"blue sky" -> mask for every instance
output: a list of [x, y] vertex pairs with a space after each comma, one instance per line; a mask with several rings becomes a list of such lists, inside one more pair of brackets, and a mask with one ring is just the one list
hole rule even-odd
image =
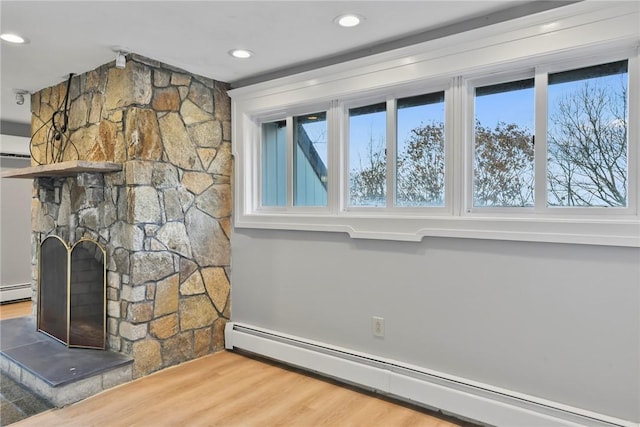
[[529, 130], [533, 135], [534, 125], [534, 109], [535, 105], [533, 88], [530, 88], [482, 96], [476, 98], [475, 107], [475, 116], [483, 126], [493, 128], [501, 121], [508, 124], [515, 123], [520, 127]]
[[[500, 120], [506, 123], [516, 123], [533, 131], [534, 125], [533, 113], [534, 109], [533, 88], [521, 90], [479, 97], [476, 101], [476, 115], [485, 126], [495, 127]], [[385, 126], [386, 120], [384, 111], [360, 116], [352, 117], [350, 121], [350, 169], [359, 168], [360, 158], [365, 159], [370, 138], [383, 146], [385, 139]], [[400, 109], [398, 113], [398, 139], [399, 151], [402, 151], [405, 142], [415, 127], [433, 122], [444, 122], [444, 102]]]
[[[475, 115], [485, 127], [494, 128], [499, 122], [510, 123], [516, 123], [519, 127], [528, 129], [530, 133], [534, 134], [534, 117], [535, 101], [533, 88], [523, 89], [482, 96], [475, 98]], [[361, 160], [366, 160], [369, 141], [373, 140], [377, 147], [385, 147], [386, 120], [384, 111], [351, 117], [350, 122], [350, 153], [349, 166], [351, 170], [359, 168]], [[410, 135], [410, 130], [421, 124], [427, 124], [433, 121], [444, 121], [444, 102], [400, 109], [398, 116], [398, 137], [399, 151], [401, 151], [405, 141]], [[585, 80], [579, 80], [573, 82], [551, 85], [548, 92], [549, 102], [549, 115], [553, 114], [559, 98], [569, 92], [573, 91], [583, 84]], [[305, 124], [305, 128], [311, 139], [319, 141], [316, 148], [326, 165], [326, 122]], [[609, 76], [596, 78], [603, 84], [607, 85], [620, 84], [620, 75]]]
[[327, 120], [320, 120], [313, 122], [308, 122], [302, 125], [304, 129], [311, 141], [313, 141], [313, 145], [317, 152], [320, 157], [326, 166], [328, 153], [327, 152]]

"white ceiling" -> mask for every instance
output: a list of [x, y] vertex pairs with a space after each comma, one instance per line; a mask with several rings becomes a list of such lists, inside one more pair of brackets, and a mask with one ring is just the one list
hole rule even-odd
[[[21, 106], [15, 104], [14, 89], [22, 89], [33, 92], [65, 80], [69, 73], [81, 74], [115, 59], [112, 47], [119, 46], [139, 54], [204, 76], [238, 85], [359, 56], [442, 35], [449, 31], [459, 31], [561, 5], [564, 2], [464, 1], [154, 1], [19, 1], [1, 0], [0, 5], [1, 31], [18, 33], [30, 41], [24, 45], [12, 45], [3, 41], [1, 45], [1, 99], [0, 120], [24, 123], [30, 122], [29, 99]], [[357, 28], [341, 28], [334, 24], [334, 17], [346, 12], [355, 12], [365, 17], [364, 23]], [[252, 59], [240, 60], [230, 57], [227, 52], [234, 48], [246, 48], [256, 53]]]

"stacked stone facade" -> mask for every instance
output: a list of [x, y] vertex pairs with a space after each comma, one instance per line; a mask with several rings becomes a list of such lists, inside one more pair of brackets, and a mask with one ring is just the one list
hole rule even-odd
[[[231, 193], [230, 103], [224, 84], [135, 55], [129, 55], [126, 68], [118, 69], [109, 64], [72, 78], [69, 93], [68, 128], [62, 141], [68, 141], [62, 160], [81, 160], [122, 163], [122, 171], [103, 173], [80, 173], [75, 176], [35, 178], [32, 206], [33, 285], [35, 302], [37, 298], [38, 245], [47, 235], [56, 234], [71, 243], [83, 237], [95, 239], [107, 249], [107, 322], [108, 348], [133, 356], [135, 378], [222, 349], [224, 326], [230, 315], [230, 285], [229, 281]], [[49, 163], [46, 145], [52, 139], [47, 134], [54, 111], [59, 108], [66, 92], [67, 82], [32, 95], [33, 164]]]

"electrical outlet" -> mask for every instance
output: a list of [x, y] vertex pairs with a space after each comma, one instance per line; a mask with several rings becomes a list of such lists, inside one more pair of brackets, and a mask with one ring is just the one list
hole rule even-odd
[[372, 317], [372, 331], [374, 336], [379, 337], [384, 337], [385, 331], [384, 318], [380, 317]]

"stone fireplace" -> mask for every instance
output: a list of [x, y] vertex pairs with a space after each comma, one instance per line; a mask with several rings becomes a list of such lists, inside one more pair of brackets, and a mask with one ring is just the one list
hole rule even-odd
[[223, 331], [230, 314], [229, 251], [231, 192], [230, 101], [226, 93], [227, 85], [130, 53], [125, 70], [107, 64], [32, 95], [32, 166], [49, 164], [51, 146], [60, 145], [50, 131], [52, 117], [63, 105], [68, 86], [68, 120], [61, 141], [67, 144], [59, 160], [74, 167], [38, 174], [34, 180], [32, 206], [32, 277], [34, 308], [37, 303], [38, 247], [47, 236], [56, 235], [71, 245], [84, 238], [95, 240], [106, 250], [107, 349], [133, 357], [133, 376], [138, 377], [224, 348]]

